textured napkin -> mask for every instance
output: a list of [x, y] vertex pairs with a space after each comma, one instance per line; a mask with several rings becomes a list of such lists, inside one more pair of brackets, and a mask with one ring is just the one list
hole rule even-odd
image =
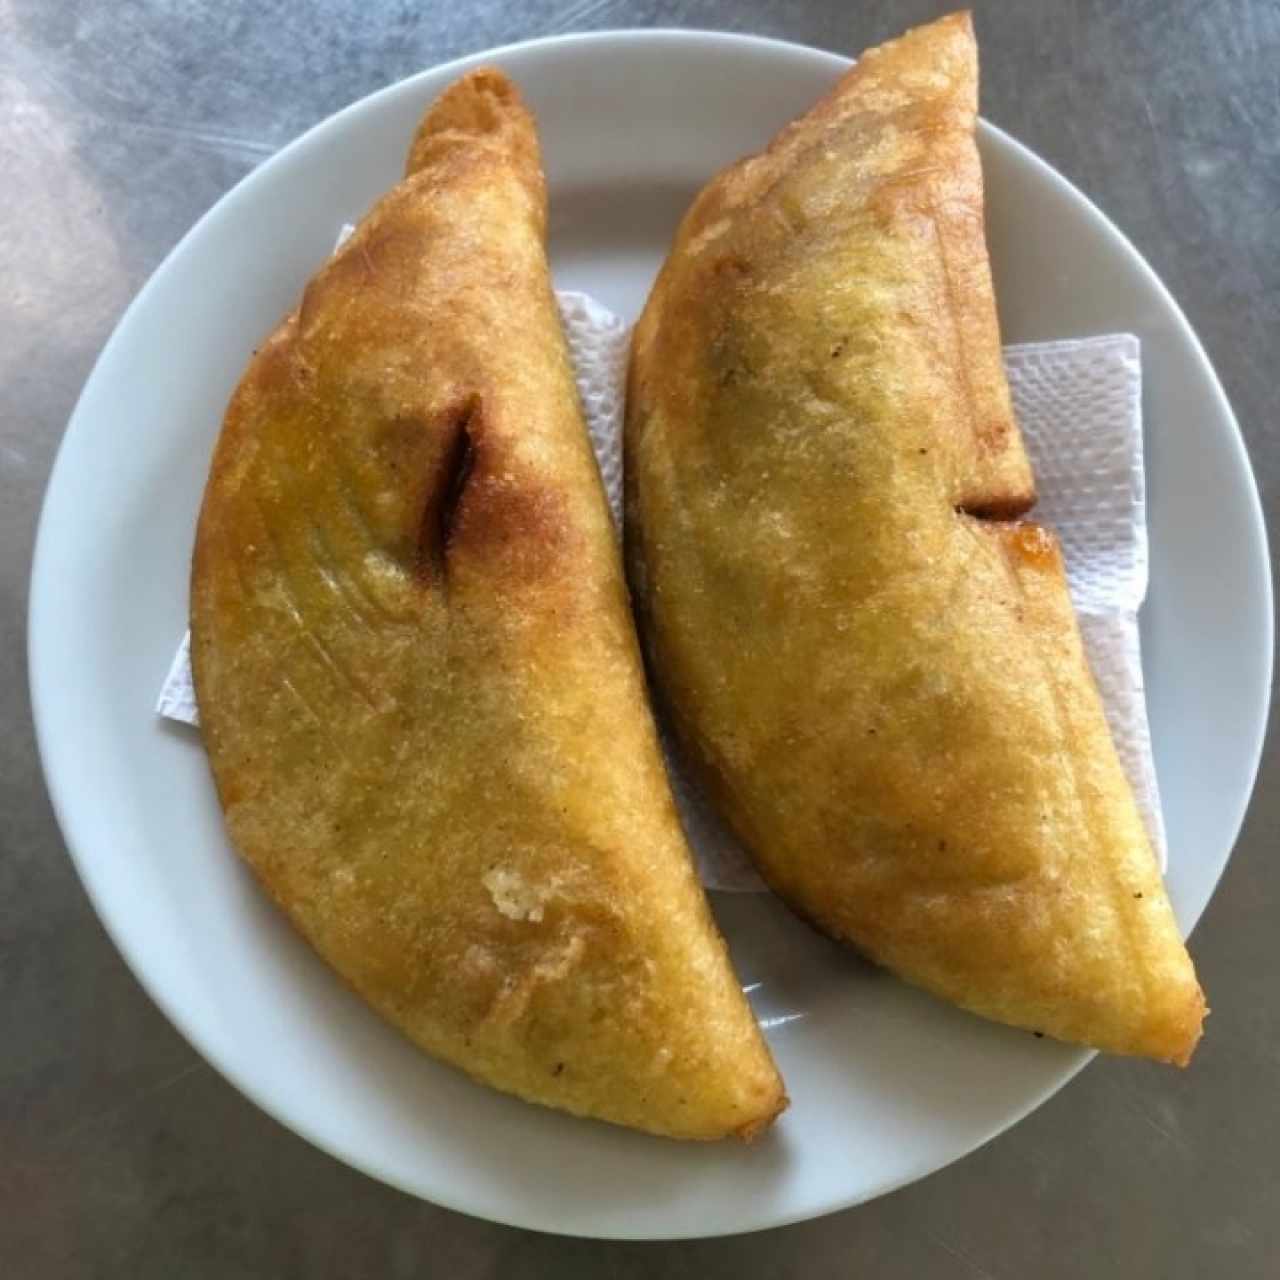
[[[1114, 335], [1006, 348], [1005, 359], [1016, 412], [1035, 470], [1041, 498], [1034, 517], [1055, 528], [1063, 543], [1069, 581], [1087, 655], [1101, 692], [1111, 731], [1162, 868], [1165, 864], [1165, 841], [1144, 700], [1137, 614], [1148, 584], [1141, 426], [1139, 345], [1134, 336]], [[621, 526], [622, 484], [621, 438], [629, 330], [623, 321], [583, 293], [557, 294], [588, 424], [615, 521]], [[741, 847], [711, 810], [681, 764], [668, 732], [662, 732], [674, 793], [704, 881], [711, 888], [746, 891], [765, 888]], [[193, 725], [199, 723], [189, 665], [189, 640], [185, 636], [159, 696], [158, 715]]]

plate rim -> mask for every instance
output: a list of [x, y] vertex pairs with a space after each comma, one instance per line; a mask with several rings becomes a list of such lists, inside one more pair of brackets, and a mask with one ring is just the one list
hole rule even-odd
[[[37, 748], [47, 792], [65, 846], [97, 918], [136, 981], [197, 1054], [268, 1117], [333, 1158], [407, 1194], [454, 1211], [512, 1226], [590, 1238], [619, 1239], [685, 1239], [749, 1233], [819, 1217], [880, 1197], [952, 1164], [1008, 1130], [1062, 1089], [1097, 1055], [1084, 1048], [1050, 1083], [985, 1136], [925, 1172], [914, 1172], [851, 1195], [829, 1197], [823, 1205], [776, 1214], [758, 1223], [718, 1225], [709, 1230], [627, 1232], [578, 1230], [521, 1213], [518, 1201], [501, 1213], [455, 1200], [445, 1191], [428, 1199], [419, 1188], [277, 1110], [255, 1083], [204, 1038], [127, 941], [128, 933], [106, 905], [91, 858], [71, 836], [74, 787], [50, 765], [57, 755], [47, 702], [57, 675], [42, 654], [39, 636], [53, 585], [47, 563], [52, 555], [51, 500], [81, 434], [88, 429], [82, 412], [117, 347], [124, 345], [135, 318], [208, 225], [248, 198], [274, 167], [344, 131], [352, 117], [424, 80], [453, 78], [488, 62], [567, 48], [618, 43], [675, 43], [750, 47], [778, 53], [822, 56], [837, 70], [852, 63], [847, 54], [780, 38], [702, 28], [656, 27], [561, 33], [497, 46], [429, 66], [352, 101], [306, 129], [242, 177], [206, 210], [168, 251], [116, 321], [81, 390], [58, 445], [41, 502], [30, 572], [27, 635], [28, 683]], [[1231, 837], [1213, 871], [1210, 887], [1187, 932], [1193, 932], [1217, 889], [1240, 834], [1257, 780], [1267, 728], [1274, 671], [1274, 595], [1268, 537], [1260, 493], [1240, 426], [1202, 342], [1168, 288], [1122, 230], [1080, 189], [1035, 152], [1002, 129], [982, 119], [979, 131], [992, 135], [1079, 209], [1098, 232], [1108, 237], [1156, 293], [1181, 338], [1186, 340], [1228, 431], [1233, 464], [1245, 481], [1250, 539], [1242, 559], [1256, 560], [1263, 597], [1263, 626], [1254, 641], [1265, 693], [1247, 733], [1252, 768], [1241, 778], [1228, 815]]]

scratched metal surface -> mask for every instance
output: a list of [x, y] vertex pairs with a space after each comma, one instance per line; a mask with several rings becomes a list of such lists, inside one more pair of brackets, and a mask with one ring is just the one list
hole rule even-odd
[[[365, 1179], [283, 1131], [207, 1068], [142, 994], [98, 926], [63, 851], [36, 765], [27, 698], [23, 630], [33, 525], [52, 455], [83, 378], [125, 304], [191, 222], [254, 164], [310, 124], [370, 90], [453, 55], [545, 32], [630, 25], [729, 27], [852, 51], [940, 10], [931, 0], [845, 4], [837, 0], [582, 0], [456, 0], [452, 3], [145, 0], [0, 0], [0, 1260], [0, 1273], [17, 1278], [336, 1276], [646, 1276], [1108, 1277], [1274, 1277], [1280, 1267], [1280, 966], [1278, 816], [1274, 746], [1231, 869], [1196, 935], [1193, 949], [1214, 1003], [1211, 1032], [1189, 1074], [1120, 1061], [1100, 1062], [1019, 1128], [953, 1168], [870, 1206], [804, 1225], [739, 1240], [638, 1246], [566, 1241], [499, 1228], [426, 1206]], [[984, 110], [1090, 193], [1134, 239], [1183, 304], [1217, 366], [1246, 433], [1273, 524], [1280, 496], [1280, 450], [1272, 392], [1280, 306], [1280, 259], [1273, 246], [1280, 192], [1280, 6], [1243, 0], [1135, 0], [1125, 3], [977, 4], [985, 67]]]

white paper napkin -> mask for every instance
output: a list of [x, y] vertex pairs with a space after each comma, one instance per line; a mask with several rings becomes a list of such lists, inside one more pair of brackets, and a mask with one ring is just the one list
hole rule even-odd
[[[1079, 618], [1085, 650], [1101, 692], [1112, 734], [1163, 870], [1166, 848], [1144, 699], [1137, 614], [1148, 584], [1141, 426], [1139, 345], [1132, 335], [1107, 336], [1006, 348], [1005, 359], [1016, 411], [1036, 473], [1041, 498], [1034, 517], [1055, 528], [1063, 543], [1071, 592]], [[564, 292], [557, 294], [589, 428], [616, 523], [621, 524], [622, 490], [621, 438], [629, 329], [622, 320], [585, 294]], [[746, 855], [690, 781], [665, 731], [664, 741], [674, 793], [704, 881], [712, 889], [763, 891], [764, 887]], [[184, 637], [161, 691], [157, 711], [160, 716], [194, 725], [199, 724], [189, 664], [189, 637]]]

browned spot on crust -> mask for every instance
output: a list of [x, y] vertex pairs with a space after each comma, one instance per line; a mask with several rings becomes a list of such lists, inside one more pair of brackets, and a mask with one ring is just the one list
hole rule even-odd
[[451, 554], [501, 559], [514, 580], [527, 581], [552, 575], [565, 552], [576, 537], [569, 521], [562, 493], [552, 485], [516, 484], [482, 466], [474, 470], [468, 484], [466, 499], [454, 516], [451, 537]]
[[1025, 523], [1014, 526], [1006, 535], [1006, 541], [1012, 552], [1025, 564], [1040, 569], [1050, 569], [1057, 565], [1060, 559], [1056, 538], [1042, 526], [1032, 523]]
[[721, 279], [732, 282], [737, 282], [745, 279], [751, 274], [751, 268], [749, 263], [743, 255], [735, 253], [726, 253], [716, 258], [712, 264], [712, 272]]

